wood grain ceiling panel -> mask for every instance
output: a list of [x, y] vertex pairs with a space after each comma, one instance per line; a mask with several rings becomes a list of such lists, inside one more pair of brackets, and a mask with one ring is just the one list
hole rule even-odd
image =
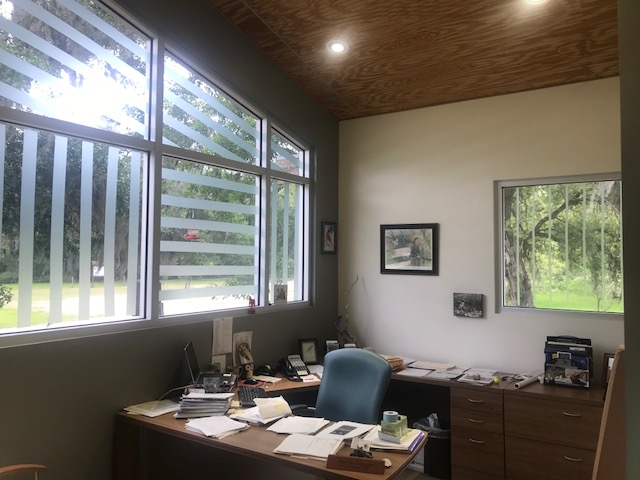
[[[214, 7], [340, 120], [368, 116], [609, 77], [618, 75], [617, 20], [617, 0], [549, 0], [545, 5], [531, 6], [519, 0], [331, 0], [207, 0]], [[349, 51], [343, 56], [332, 56], [326, 49], [326, 43], [336, 37], [349, 42]]]

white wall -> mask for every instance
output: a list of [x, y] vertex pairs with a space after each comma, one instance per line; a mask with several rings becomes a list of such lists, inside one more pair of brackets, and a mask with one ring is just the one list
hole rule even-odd
[[[623, 340], [623, 318], [617, 315], [604, 319], [582, 314], [495, 313], [494, 230], [494, 180], [499, 180], [620, 171], [620, 123], [619, 78], [615, 78], [342, 122], [340, 130], [339, 211], [339, 304], [344, 309], [348, 286], [359, 276], [349, 298], [349, 324], [360, 345], [373, 347], [380, 352], [433, 361], [451, 361], [463, 366], [486, 366], [512, 372], [525, 372], [542, 368], [544, 343], [547, 335], [569, 334], [593, 339], [597, 376], [603, 351], [612, 352]], [[395, 223], [440, 223], [440, 276], [380, 275], [380, 225]], [[485, 294], [485, 315], [483, 319], [456, 318], [452, 312], [453, 292]]]

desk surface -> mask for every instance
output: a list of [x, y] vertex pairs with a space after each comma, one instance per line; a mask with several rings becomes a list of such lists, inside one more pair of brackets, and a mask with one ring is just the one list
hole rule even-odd
[[[246, 430], [222, 439], [214, 439], [198, 433], [190, 431], [185, 428], [186, 420], [175, 419], [171, 413], [155, 418], [140, 416], [133, 416], [122, 412], [117, 415], [116, 422], [136, 427], [141, 430], [151, 430], [207, 446], [218, 450], [279, 464], [285, 467], [329, 479], [341, 480], [346, 479], [373, 480], [384, 480], [396, 478], [412, 460], [415, 455], [426, 442], [426, 436], [413, 453], [378, 451], [374, 452], [374, 458], [390, 458], [393, 467], [387, 469], [383, 475], [371, 474], [341, 470], [326, 469], [326, 461], [299, 458], [273, 453], [274, 449], [281, 443], [285, 436], [268, 431], [263, 427], [251, 427]], [[344, 447], [338, 454], [342, 456], [348, 456], [351, 451], [348, 447]]]

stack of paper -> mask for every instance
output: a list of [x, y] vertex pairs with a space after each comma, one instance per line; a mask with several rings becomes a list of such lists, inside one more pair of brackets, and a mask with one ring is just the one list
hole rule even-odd
[[234, 393], [208, 393], [190, 392], [182, 396], [179, 404], [179, 408], [175, 415], [176, 418], [193, 418], [225, 415], [230, 406]]
[[262, 416], [258, 406], [253, 407], [237, 411], [229, 416], [234, 419], [252, 424], [259, 425], [266, 425], [279, 419], [283, 417], [283, 415], [276, 416], [265, 418]]
[[412, 451], [419, 443], [424, 436], [426, 432], [416, 429], [408, 429], [408, 433], [403, 437], [400, 442], [396, 441], [389, 441], [379, 438], [380, 426], [377, 426], [365, 436], [363, 440], [370, 445], [370, 448], [386, 450]]
[[296, 433], [312, 435], [331, 422], [322, 418], [295, 416], [289, 416], [291, 417], [286, 417], [279, 420], [274, 424], [267, 428], [267, 430], [277, 433], [281, 433], [292, 434]]
[[214, 416], [216, 417], [198, 418], [189, 420], [186, 424], [186, 429], [192, 431], [198, 432], [210, 437], [219, 438], [223, 438], [227, 436], [249, 428], [247, 424], [233, 420], [225, 416]]
[[319, 432], [316, 436], [321, 437], [343, 440], [361, 436], [369, 432], [376, 427], [375, 425], [365, 424], [347, 421], [339, 421]]
[[313, 436], [302, 434], [293, 434], [286, 437], [280, 445], [274, 449], [274, 453], [283, 454], [308, 458], [326, 460], [329, 455], [335, 454], [339, 451], [343, 444], [342, 440], [331, 438]]
[[179, 407], [178, 404], [170, 400], [163, 400], [151, 401], [126, 407], [123, 409], [133, 415], [142, 415], [150, 417], [156, 417], [167, 413], [176, 411]]

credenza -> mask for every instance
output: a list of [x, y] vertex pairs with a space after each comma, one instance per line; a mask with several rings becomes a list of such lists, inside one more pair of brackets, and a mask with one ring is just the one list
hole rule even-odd
[[451, 471], [453, 480], [530, 480], [543, 478], [547, 480], [587, 480], [591, 479], [604, 403], [604, 390], [600, 388], [583, 389], [534, 383], [517, 390], [512, 382], [503, 382], [489, 386], [479, 386], [463, 383], [412, 377], [394, 374], [385, 403], [385, 408], [392, 408], [407, 414], [410, 423], [427, 414], [435, 411], [451, 427]]

